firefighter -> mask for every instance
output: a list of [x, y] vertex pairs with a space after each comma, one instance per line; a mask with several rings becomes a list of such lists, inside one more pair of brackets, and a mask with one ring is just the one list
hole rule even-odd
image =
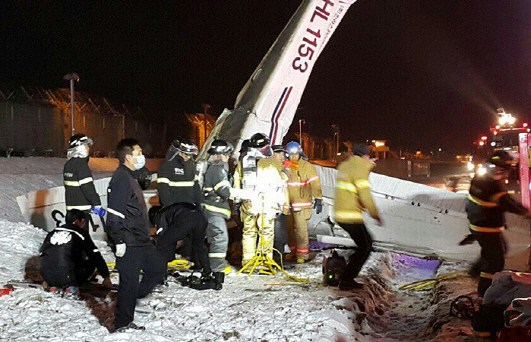
[[226, 257], [229, 237], [228, 238], [227, 222], [231, 217], [231, 212], [229, 202], [231, 191], [231, 183], [229, 179], [228, 170], [229, 166], [228, 161], [234, 149], [232, 145], [223, 140], [214, 140], [207, 152], [209, 155], [208, 166], [204, 176], [203, 187], [205, 213], [208, 220], [207, 236], [207, 240], [210, 246], [209, 253], [210, 264], [214, 272], [226, 272], [230, 271], [230, 267], [226, 261]]
[[489, 159], [489, 163], [485, 164], [488, 173], [482, 175], [476, 174], [471, 182], [466, 209], [470, 231], [481, 246], [481, 256], [471, 270], [471, 274], [475, 276], [479, 275], [478, 293], [481, 298], [492, 282], [492, 278], [495, 273], [504, 270], [506, 247], [506, 243], [502, 233], [505, 228], [505, 219], [503, 214], [507, 211], [530, 218], [530, 214], [528, 210], [515, 200], [504, 188], [503, 183], [509, 174], [513, 160], [509, 153], [502, 151], [496, 151]]
[[370, 157], [370, 148], [366, 145], [355, 145], [353, 148], [353, 156], [339, 164], [336, 182], [334, 209], [334, 220], [346, 231], [347, 231], [356, 244], [357, 248], [350, 258], [344, 273], [339, 283], [340, 290], [348, 290], [356, 288], [361, 288], [363, 285], [354, 280], [358, 275], [369, 256], [372, 249], [372, 238], [364, 223], [362, 216], [362, 211], [366, 211], [369, 215], [377, 221], [378, 225], [382, 224], [378, 211], [374, 203], [370, 190], [370, 184], [368, 180], [369, 173], [374, 166], [374, 162]]
[[172, 142], [166, 154], [166, 160], [158, 167], [157, 189], [161, 206], [165, 207], [175, 203], [183, 202], [195, 204], [201, 203], [200, 196], [201, 196], [196, 169], [196, 165], [193, 158], [198, 153], [198, 149], [195, 143], [191, 139], [178, 138]]
[[[64, 166], [63, 172], [65, 192], [65, 199], [67, 211], [74, 209], [80, 210], [86, 213], [93, 212], [101, 217], [105, 216], [105, 211], [101, 206], [100, 198], [95, 188], [91, 171], [88, 164], [90, 147], [93, 145], [92, 139], [83, 134], [75, 134], [69, 140], [69, 147], [67, 155], [67, 161]], [[88, 233], [89, 227], [90, 215], [87, 215], [88, 219], [85, 222], [84, 228]]]
[[312, 213], [312, 203], [318, 215], [322, 210], [322, 191], [319, 177], [314, 166], [310, 163], [302, 158], [303, 151], [301, 145], [297, 142], [291, 142], [286, 145], [287, 154], [289, 158], [288, 171], [288, 183], [287, 181], [290, 205], [290, 215], [288, 221], [288, 242], [291, 252], [285, 259], [292, 260], [296, 259], [297, 263], [302, 263], [308, 260], [309, 251], [308, 223]]
[[283, 166], [278, 160], [271, 158], [272, 154], [268, 137], [260, 132], [251, 137], [247, 154], [237, 166], [234, 177], [234, 188], [242, 190], [241, 194], [242, 204], [240, 209], [241, 217], [244, 226], [242, 239], [243, 251], [242, 262], [243, 266], [253, 258], [257, 250], [257, 236], [261, 235], [258, 244], [260, 251], [272, 258], [274, 233], [274, 220], [277, 215], [287, 203], [287, 194], [285, 188], [285, 177], [282, 173]]
[[112, 285], [108, 269], [105, 261], [87, 231], [83, 229], [88, 215], [84, 212], [76, 209], [72, 209], [66, 213], [66, 224], [48, 233], [41, 248], [40, 261], [40, 268], [41, 274], [44, 280], [43, 287], [48, 290], [52, 288], [69, 288], [69, 292], [76, 292], [78, 287], [81, 286], [91, 278], [97, 269], [99, 273], [104, 279], [103, 286], [112, 290]]
[[156, 228], [156, 243], [157, 249], [166, 262], [172, 262], [175, 258], [175, 254], [180, 247], [188, 240], [191, 245], [191, 249], [193, 254], [197, 255], [198, 264], [196, 268], [201, 270], [202, 274], [209, 275], [211, 270], [208, 258], [208, 251], [205, 240], [207, 225], [207, 221], [203, 212], [198, 205], [187, 203], [176, 203], [167, 207], [153, 206], [149, 211], [149, 217], [150, 221]]

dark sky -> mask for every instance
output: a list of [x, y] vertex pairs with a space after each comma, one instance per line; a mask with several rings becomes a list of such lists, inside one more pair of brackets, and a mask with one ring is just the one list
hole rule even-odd
[[[391, 148], [470, 150], [472, 141], [485, 132], [495, 119], [495, 109], [500, 106], [526, 120], [531, 108], [531, 1], [450, 1], [360, 0], [351, 7], [317, 62], [301, 102], [297, 117], [305, 118], [312, 133], [332, 136], [331, 124], [338, 123], [344, 137], [357, 141], [368, 139], [387, 139]], [[202, 111], [202, 103], [209, 103], [218, 115], [225, 107], [232, 108], [237, 94], [298, 6], [301, 0], [175, 1], [21, 1], [0, 1], [0, 81], [17, 85], [52, 87], [65, 86], [61, 76], [74, 70], [82, 77], [77, 89], [102, 95], [123, 103], [179, 113]]]

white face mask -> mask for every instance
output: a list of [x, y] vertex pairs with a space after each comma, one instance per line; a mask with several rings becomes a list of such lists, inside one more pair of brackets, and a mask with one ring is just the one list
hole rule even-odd
[[145, 156], [143, 155], [139, 155], [141, 156], [135, 156], [136, 163], [133, 163], [135, 170], [139, 170], [145, 166]]
[[73, 148], [69, 149], [67, 155], [67, 159], [76, 158], [84, 158], [88, 157], [89, 153], [88, 149], [87, 149], [86, 145], [81, 145]]

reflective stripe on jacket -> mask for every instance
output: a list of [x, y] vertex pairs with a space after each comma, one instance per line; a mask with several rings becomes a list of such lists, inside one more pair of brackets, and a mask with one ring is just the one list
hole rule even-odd
[[166, 160], [158, 167], [157, 182], [157, 188], [160, 202], [163, 207], [176, 203], [193, 203], [191, 204], [201, 203], [201, 193], [197, 179], [196, 172], [196, 163], [192, 160], [184, 161], [181, 156], [177, 156], [171, 161]]
[[92, 206], [101, 206], [100, 198], [95, 188], [91, 171], [88, 165], [89, 158], [81, 158], [73, 157], [66, 162], [64, 166], [63, 172], [65, 192], [65, 199], [67, 210], [76, 209], [84, 211], [90, 210]]
[[505, 224], [505, 218], [504, 214], [506, 211], [518, 214], [524, 214], [528, 211], [510, 195], [506, 191], [501, 179], [494, 179], [490, 174], [479, 176], [475, 176], [471, 183], [466, 207], [467, 217], [470, 223], [470, 229], [475, 231], [487, 233], [497, 233], [503, 231]]
[[370, 192], [370, 184], [368, 180], [369, 173], [373, 166], [372, 163], [358, 156], [351, 156], [349, 159], [339, 164], [336, 182], [334, 208], [334, 221], [341, 223], [359, 223], [363, 222], [362, 211], [366, 211], [373, 217], [378, 217], [378, 212]]
[[231, 217], [231, 212], [229, 202], [231, 185], [229, 179], [228, 173], [226, 170], [225, 163], [218, 161], [209, 164], [205, 174], [203, 183], [204, 207], [209, 212], [221, 215], [228, 219]]
[[287, 183], [290, 203], [293, 210], [297, 211], [308, 208], [311, 208], [313, 199], [315, 198], [322, 199], [322, 191], [319, 177], [314, 166], [306, 160], [301, 159], [297, 162], [293, 162], [289, 163], [288, 172], [288, 177], [289, 179]]

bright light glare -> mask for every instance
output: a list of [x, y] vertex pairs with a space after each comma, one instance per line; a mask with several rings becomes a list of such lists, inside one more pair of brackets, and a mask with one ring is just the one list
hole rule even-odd
[[478, 176], [482, 176], [486, 174], [487, 172], [487, 168], [485, 166], [481, 165], [479, 166], [478, 167], [476, 173]]
[[498, 121], [500, 126], [507, 126], [507, 125], [511, 126], [515, 124], [516, 120], [515, 116], [514, 118], [510, 113], [501, 112], [503, 113], [498, 113], [499, 117]]
[[467, 167], [469, 171], [475, 170], [474, 169], [474, 165], [473, 163], [469, 161], [467, 164]]

